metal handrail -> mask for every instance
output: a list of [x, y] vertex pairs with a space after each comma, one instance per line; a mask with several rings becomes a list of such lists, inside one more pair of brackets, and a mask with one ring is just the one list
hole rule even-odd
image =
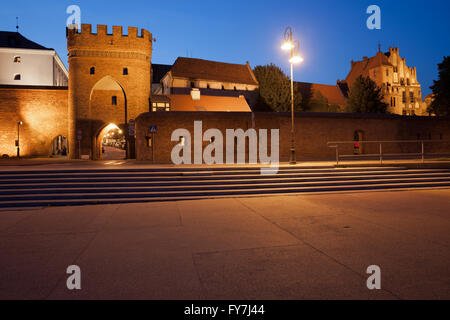
[[[328, 142], [327, 145], [330, 148], [336, 148], [336, 162], [338, 166], [341, 158], [350, 158], [373, 157], [379, 157], [381, 166], [383, 164], [384, 157], [407, 156], [420, 156], [419, 160], [421, 160], [424, 164], [426, 155], [445, 155], [443, 154], [429, 153], [425, 154], [425, 143], [450, 143], [450, 140], [394, 140], [390, 141], [340, 141]], [[339, 146], [342, 145], [351, 144], [353, 145], [357, 143], [360, 144], [379, 144], [379, 148], [380, 152], [377, 154], [369, 154], [347, 155], [343, 155], [339, 154]], [[400, 144], [403, 143], [417, 143], [421, 144], [421, 153], [401, 153], [389, 154], [383, 153], [383, 144], [390, 144], [392, 143]]]

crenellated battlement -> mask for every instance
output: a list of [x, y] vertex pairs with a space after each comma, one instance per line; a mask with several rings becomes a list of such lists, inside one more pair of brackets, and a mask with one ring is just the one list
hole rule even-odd
[[103, 37], [103, 36], [108, 37], [115, 37], [138, 38], [152, 40], [152, 35], [149, 31], [145, 29], [141, 29], [141, 33], [139, 35], [139, 28], [135, 27], [128, 27], [128, 34], [123, 34], [123, 26], [113, 26], [113, 33], [108, 33], [108, 25], [97, 25], [97, 32], [95, 33], [92, 32], [92, 24], [81, 24], [81, 32], [78, 32], [78, 28], [68, 29], [68, 34], [67, 32], [68, 37], [83, 37], [88, 36], [88, 37], [92, 36]]
[[69, 54], [74, 50], [89, 50], [112, 51], [141, 52], [147, 56], [151, 57], [152, 42], [153, 40], [152, 34], [146, 29], [141, 29], [139, 33], [139, 28], [135, 27], [128, 27], [128, 34], [124, 34], [123, 26], [112, 26], [112, 33], [108, 33], [108, 27], [105, 25], [97, 25], [97, 32], [93, 34], [92, 25], [90, 24], [82, 24], [80, 33], [77, 28], [67, 29], [67, 42]]

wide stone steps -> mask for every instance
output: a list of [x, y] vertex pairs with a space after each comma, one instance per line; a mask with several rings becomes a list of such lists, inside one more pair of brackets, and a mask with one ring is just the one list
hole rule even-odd
[[334, 192], [348, 192], [374, 190], [386, 190], [424, 188], [450, 188], [450, 170], [444, 169], [435, 170], [429, 169], [410, 170], [403, 168], [360, 168], [338, 169], [329, 167], [319, 168], [282, 167], [277, 175], [270, 176], [262, 175], [259, 168], [219, 168], [144, 170], [73, 170], [0, 172], [0, 208], [29, 207], [69, 205], [102, 204], [200, 199], [222, 197], [270, 195]]

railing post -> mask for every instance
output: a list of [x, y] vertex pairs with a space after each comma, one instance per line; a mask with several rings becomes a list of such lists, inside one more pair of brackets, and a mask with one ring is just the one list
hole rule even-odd
[[380, 143], [380, 164], [382, 167], [383, 163], [383, 155], [382, 151], [383, 153], [382, 147], [382, 143]]

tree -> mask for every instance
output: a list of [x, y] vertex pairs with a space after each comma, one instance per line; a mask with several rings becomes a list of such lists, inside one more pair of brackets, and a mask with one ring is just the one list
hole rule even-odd
[[386, 113], [388, 105], [383, 101], [384, 97], [381, 91], [381, 88], [377, 86], [377, 84], [368, 77], [359, 76], [352, 85], [349, 93], [349, 97], [347, 103], [347, 111], [354, 113]]
[[[278, 112], [287, 112], [291, 110], [291, 86], [289, 77], [286, 76], [280, 68], [273, 64], [263, 66], [255, 66], [254, 73], [259, 83], [259, 100], [256, 109], [260, 111], [270, 110]], [[301, 111], [301, 95], [297, 88], [294, 85], [294, 109], [297, 111]]]
[[438, 64], [439, 76], [439, 80], [434, 81], [434, 85], [430, 87], [433, 90], [434, 98], [429, 108], [429, 112], [437, 115], [438, 116], [450, 116], [450, 56], [445, 57], [442, 63]]

